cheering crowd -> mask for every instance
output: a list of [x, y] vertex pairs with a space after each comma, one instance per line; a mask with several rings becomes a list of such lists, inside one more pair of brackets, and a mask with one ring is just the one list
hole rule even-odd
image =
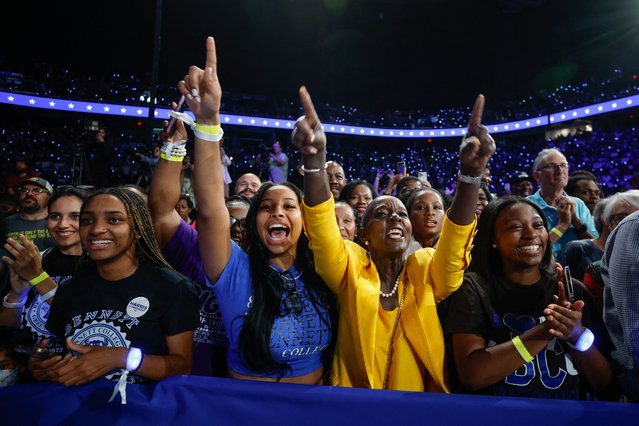
[[[318, 385], [568, 399], [639, 400], [639, 356], [637, 279], [639, 191], [631, 190], [603, 197], [593, 171], [572, 169], [569, 159], [557, 148], [541, 149], [528, 172], [517, 173], [510, 183], [511, 195], [496, 197], [491, 188], [488, 164], [497, 147], [482, 122], [485, 100], [480, 94], [474, 103], [454, 170], [437, 170], [438, 175], [451, 174], [456, 182], [453, 192], [435, 189], [426, 176], [412, 176], [405, 164], [391, 174], [378, 173], [374, 183], [356, 179], [349, 181], [341, 164], [326, 159], [331, 149], [308, 91], [303, 86], [298, 93], [304, 115], [297, 120], [291, 139], [300, 159], [298, 179], [264, 182], [251, 172], [240, 176], [229, 196], [220, 112], [222, 98], [214, 40], [207, 38], [205, 68], [192, 67], [178, 86], [196, 120], [174, 110], [172, 125], [166, 124], [148, 195], [134, 186], [99, 189], [89, 194], [78, 188], [56, 188], [40, 177], [24, 175], [14, 183], [20, 210], [6, 218], [3, 303], [0, 310], [2, 385], [46, 379], [71, 387], [104, 377], [118, 382], [123, 401], [125, 383], [156, 381], [172, 375], [191, 374]], [[196, 200], [183, 196], [189, 127], [195, 139], [191, 183]]]

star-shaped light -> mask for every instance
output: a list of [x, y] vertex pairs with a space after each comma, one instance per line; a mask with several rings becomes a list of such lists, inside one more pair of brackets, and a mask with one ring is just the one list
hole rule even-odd
[[86, 108], [87, 110], [91, 111], [93, 108], [93, 106], [91, 105], [87, 105]]
[[13, 102], [15, 98], [13, 96], [9, 96], [8, 99], [9, 102]]
[[105, 106], [104, 109], [105, 112], [109, 112], [110, 110], [111, 109], [107, 106]]
[[33, 99], [29, 99], [29, 103], [32, 105], [35, 104], [36, 101]]
[[126, 113], [126, 109], [125, 108], [121, 108], [120, 111], [122, 113]]
[[50, 101], [49, 104], [51, 107], [55, 107], [55, 103], [54, 101]]
[[136, 111], [138, 115], [140, 115], [144, 112], [140, 109], [139, 109]]
[[73, 103], [69, 103], [68, 106], [69, 109], [74, 109], [75, 105]]

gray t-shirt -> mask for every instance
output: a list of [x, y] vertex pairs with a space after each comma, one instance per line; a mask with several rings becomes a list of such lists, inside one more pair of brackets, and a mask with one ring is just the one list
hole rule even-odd
[[46, 250], [48, 248], [55, 247], [56, 245], [47, 228], [47, 218], [33, 221], [22, 219], [19, 214], [15, 214], [6, 218], [7, 237], [19, 241], [18, 235], [22, 233], [25, 237], [36, 245], [40, 251]]

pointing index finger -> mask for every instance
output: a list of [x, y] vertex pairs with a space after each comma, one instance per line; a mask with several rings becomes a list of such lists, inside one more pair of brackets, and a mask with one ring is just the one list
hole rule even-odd
[[484, 109], [485, 99], [483, 95], [479, 94], [474, 103], [469, 122], [468, 127], [469, 130], [473, 130], [477, 128], [481, 125]]
[[206, 41], [206, 54], [205, 69], [211, 69], [214, 74], [218, 73], [217, 72], [217, 62], [215, 42], [213, 37], [209, 36]]
[[309, 123], [310, 127], [314, 129], [320, 122], [320, 120], [316, 112], [310, 96], [305, 86], [302, 86], [299, 91], [300, 101], [304, 110], [304, 114], [306, 118]]

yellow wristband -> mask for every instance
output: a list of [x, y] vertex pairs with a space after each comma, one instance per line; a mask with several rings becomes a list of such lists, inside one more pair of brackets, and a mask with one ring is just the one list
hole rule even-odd
[[195, 123], [195, 129], [201, 132], [206, 133], [212, 135], [217, 135], [221, 133], [222, 131], [221, 125], [205, 125], [197, 123]]
[[163, 159], [168, 161], [179, 162], [183, 162], [184, 158], [185, 157], [179, 156], [171, 156], [164, 154], [166, 153], [161, 153], [160, 156]]
[[550, 233], [551, 232], [555, 234], [560, 238], [563, 236], [563, 232], [561, 232], [558, 228], [554, 227], [550, 229]]
[[534, 359], [533, 357], [528, 351], [521, 340], [519, 336], [517, 336], [512, 339], [512, 341], [515, 347], [519, 354], [526, 363], [530, 362]]
[[45, 271], [41, 273], [41, 274], [34, 278], [28, 281], [33, 286], [35, 286], [40, 283], [46, 280], [49, 276], [47, 272]]

